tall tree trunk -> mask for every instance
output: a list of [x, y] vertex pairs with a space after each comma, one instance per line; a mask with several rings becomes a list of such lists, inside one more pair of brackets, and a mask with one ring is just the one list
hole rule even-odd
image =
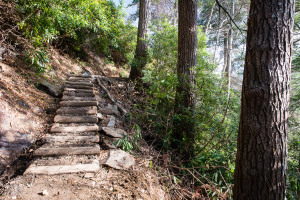
[[238, 136], [238, 144], [235, 173], [234, 186], [234, 200], [284, 200], [286, 193], [287, 144], [288, 115], [289, 99], [291, 55], [294, 11], [294, 0], [274, 0], [270, 1], [252, 0], [248, 22], [247, 43], [243, 84], [241, 112]]
[[227, 61], [228, 55], [227, 57], [228, 51], [228, 35], [226, 31], [224, 31], [224, 39], [223, 37], [224, 41], [223, 39], [224, 47], [224, 65], [222, 71], [222, 75], [224, 78], [225, 74], [227, 65]]
[[207, 34], [210, 23], [214, 9], [216, 3], [215, 0], [212, 6], [211, 6], [209, 14], [207, 20], [205, 24], [204, 33]]
[[132, 64], [129, 78], [132, 80], [138, 80], [143, 76], [142, 71], [142, 70], [145, 66], [147, 62], [148, 46], [148, 39], [149, 25], [151, 13], [150, 12], [151, 0], [140, 0], [139, 13], [138, 33], [137, 38], [137, 43], [134, 60]]
[[[178, 144], [184, 147], [182, 154], [188, 153], [191, 155], [193, 151], [192, 148], [194, 141], [194, 122], [195, 96], [195, 70], [192, 69], [197, 65], [197, 0], [179, 0], [178, 3], [179, 16], [178, 33], [178, 61], [177, 68], [178, 84], [176, 89], [175, 108], [175, 117], [173, 123], [173, 136], [174, 140], [173, 147], [179, 148]], [[183, 144], [184, 137], [186, 139]]]
[[[231, 80], [232, 61], [232, 46], [233, 36], [233, 23], [234, 22], [230, 21], [230, 27], [228, 35], [228, 43], [227, 56], [226, 63], [227, 61], [225, 72], [226, 83], [228, 99], [229, 99], [230, 94]], [[230, 14], [232, 17], [233, 19], [234, 13], [234, 0], [231, 0], [231, 10]]]
[[214, 51], [213, 58], [213, 64], [215, 64], [216, 59], [216, 55], [217, 49], [219, 45], [220, 35], [220, 31], [222, 26], [224, 22], [223, 20], [221, 23], [219, 21], [219, 25], [217, 33], [217, 39]]

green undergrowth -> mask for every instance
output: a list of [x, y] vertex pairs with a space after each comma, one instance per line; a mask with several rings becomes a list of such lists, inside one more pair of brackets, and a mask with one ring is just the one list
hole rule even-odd
[[101, 53], [115, 61], [126, 62], [130, 61], [133, 57], [133, 50], [135, 46], [135, 34], [136, 28], [129, 24], [125, 23], [124, 18], [124, 14], [121, 7], [117, 7], [112, 1], [106, 0], [68, 0], [64, 1], [58, 0], [15, 0], [19, 14], [22, 19], [19, 23], [20, 30], [22, 31], [23, 36], [31, 41], [26, 54], [28, 60], [38, 72], [44, 72], [47, 67], [48, 60], [47, 51], [48, 45], [53, 45], [64, 50], [68, 53], [80, 58], [84, 59], [86, 55], [83, 48], [88, 48], [97, 53]]

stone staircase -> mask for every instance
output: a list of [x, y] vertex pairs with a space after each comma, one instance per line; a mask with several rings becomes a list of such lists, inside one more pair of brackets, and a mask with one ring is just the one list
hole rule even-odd
[[60, 103], [60, 108], [56, 111], [56, 115], [54, 119], [54, 123], [50, 130], [50, 133], [44, 139], [45, 144], [39, 148], [35, 150], [33, 154], [35, 158], [33, 163], [28, 167], [24, 174], [38, 174], [51, 175], [67, 173], [92, 172], [96, 172], [99, 168], [99, 162], [97, 158], [100, 154], [99, 136], [98, 132], [99, 128], [97, 124], [98, 120], [97, 115], [97, 108], [98, 102], [96, 99], [94, 91], [94, 87], [91, 76], [83, 75], [71, 75], [65, 83], [65, 86], [62, 99]]

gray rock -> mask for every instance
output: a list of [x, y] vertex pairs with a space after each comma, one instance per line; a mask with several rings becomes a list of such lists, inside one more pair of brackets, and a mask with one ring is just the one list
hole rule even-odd
[[101, 113], [97, 113], [97, 118], [101, 120], [105, 119], [104, 118], [104, 117]]
[[117, 148], [114, 143], [119, 139], [116, 138], [105, 138], [104, 137], [103, 142], [108, 149], [117, 149]]
[[128, 134], [124, 131], [124, 130], [116, 128], [106, 127], [101, 128], [103, 129], [103, 130], [106, 134], [115, 138], [122, 138], [126, 135]]
[[118, 149], [112, 149], [114, 150], [110, 150], [108, 159], [106, 161], [104, 164], [104, 165], [117, 169], [127, 169], [134, 165], [135, 164], [135, 160], [133, 156], [128, 153]]
[[62, 89], [51, 83], [46, 80], [42, 79], [40, 79], [38, 85], [37, 83], [37, 88], [41, 90], [54, 97], [62, 97]]
[[110, 117], [109, 122], [107, 125], [107, 127], [109, 127], [114, 128], [116, 120], [117, 119], [113, 116], [109, 115], [107, 116]]
[[99, 108], [100, 112], [107, 115], [111, 115], [113, 114], [117, 116], [121, 115], [120, 114], [116, 105], [113, 105], [109, 104], [105, 107]]

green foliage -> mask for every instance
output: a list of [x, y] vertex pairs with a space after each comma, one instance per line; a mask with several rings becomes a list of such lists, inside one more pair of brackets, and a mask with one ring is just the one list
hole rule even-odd
[[289, 126], [288, 141], [288, 149], [289, 153], [288, 158], [287, 181], [287, 198], [290, 200], [299, 199], [300, 193], [300, 173], [299, 169], [300, 163], [300, 138], [299, 134], [300, 126], [300, 84], [299, 80], [300, 76], [300, 55], [297, 51], [297, 47], [299, 50], [299, 47], [295, 46], [295, 53], [292, 65], [291, 91], [290, 108]]
[[126, 135], [122, 138], [117, 141], [116, 141], [115, 145], [118, 147], [119, 147], [125, 151], [129, 151], [129, 152], [133, 149], [138, 150], [138, 142], [142, 137], [141, 133], [141, 129], [138, 125], [134, 125], [133, 130], [134, 128], [134, 134], [131, 136]]
[[47, 54], [46, 55], [45, 50], [36, 48], [38, 49], [30, 49], [27, 51], [26, 52], [26, 61], [30, 63], [33, 66], [37, 73], [41, 73], [45, 72], [46, 68], [47, 68], [47, 64], [49, 61]]
[[133, 56], [133, 51], [135, 44], [135, 29], [131, 24], [126, 24], [123, 20], [124, 15], [122, 12], [121, 8], [117, 8], [113, 2], [108, 0], [68, 0], [64, 1], [58, 0], [16, 0], [20, 14], [24, 20], [19, 23], [20, 28], [25, 36], [31, 40], [34, 48], [40, 48], [52, 43], [61, 44], [67, 46], [78, 55], [82, 52], [82, 46], [92, 46], [93, 50], [104, 53], [108, 56], [115, 55], [113, 52], [121, 52], [121, 60], [125, 62]]
[[[198, 172], [207, 176], [200, 181], [206, 182], [206, 179], [217, 180], [215, 183], [221, 188], [226, 186], [229, 183], [233, 183], [234, 164], [236, 149], [236, 145], [240, 108], [240, 93], [237, 91], [231, 91], [230, 99], [228, 99], [227, 91], [222, 87], [224, 81], [219, 75], [215, 74], [216, 67], [208, 62], [209, 58], [209, 54], [206, 49], [206, 37], [199, 28], [198, 35], [198, 63], [194, 70], [196, 71], [196, 93], [197, 101], [195, 114], [196, 125], [195, 140], [196, 138], [195, 151], [195, 157], [191, 162], [186, 164], [186, 167], [213, 166], [218, 166], [218, 168], [203, 168]], [[146, 90], [148, 97], [143, 100], [143, 104], [139, 105], [144, 114], [136, 115], [140, 120], [140, 124], [147, 123], [145, 126], [155, 132], [161, 143], [164, 150], [170, 150], [170, 142], [172, 134], [172, 124], [174, 117], [174, 108], [177, 80], [176, 70], [177, 62], [177, 27], [172, 25], [166, 19], [160, 22], [154, 22], [151, 28], [152, 33], [150, 40], [150, 56], [151, 62], [147, 65], [142, 80], [149, 85]]]

